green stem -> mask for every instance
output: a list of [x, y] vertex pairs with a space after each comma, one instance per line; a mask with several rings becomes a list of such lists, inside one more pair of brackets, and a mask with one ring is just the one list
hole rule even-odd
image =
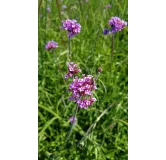
[[97, 117], [97, 118], [91, 125], [88, 129], [84, 136], [83, 137], [78, 143], [77, 146], [83, 141], [84, 141], [84, 140], [88, 134], [89, 134], [91, 130], [101, 118], [102, 117], [106, 114], [104, 113], [107, 113], [108, 110], [114, 106], [114, 105], [115, 104], [111, 105], [101, 113], [99, 117]]
[[61, 17], [60, 6], [58, 0], [56, 0], [56, 3], [58, 10], [60, 20], [61, 22]]
[[112, 72], [113, 64], [114, 59], [113, 61], [114, 57], [114, 33], [112, 33], [111, 36], [112, 40], [111, 41], [111, 56], [110, 54], [111, 62], [110, 71], [111, 75], [110, 73], [110, 79], [112, 79], [112, 75], [113, 71]]
[[70, 40], [70, 36], [68, 39], [68, 50], [69, 50], [67, 59], [71, 60], [71, 51]]
[[39, 1], [38, 10], [38, 17], [39, 15], [40, 9], [42, 2], [42, 0]]
[[113, 61], [114, 49], [114, 34], [112, 34], [112, 38], [111, 51], [111, 60], [113, 63], [112, 59]]
[[[75, 124], [74, 122], [73, 122], [70, 129], [68, 136], [66, 140], [65, 145], [66, 147], [67, 141], [68, 141], [70, 137]], [[78, 111], [78, 109], [79, 105], [77, 103], [76, 105], [76, 109], [73, 117], [75, 118]]]
[[81, 13], [83, 13], [82, 6], [80, 0], [78, 0], [80, 7]]

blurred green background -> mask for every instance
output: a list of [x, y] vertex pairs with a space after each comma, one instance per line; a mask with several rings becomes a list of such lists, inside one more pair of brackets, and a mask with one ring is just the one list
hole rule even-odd
[[[104, 28], [109, 28], [108, 21], [112, 16], [117, 16], [128, 22], [128, 1], [126, 0], [76, 0], [39, 0], [38, 17], [38, 101], [39, 105], [38, 112], [38, 130], [39, 134], [38, 147], [38, 154], [39, 160], [53, 160], [57, 159], [62, 160], [128, 160], [128, 27], [115, 34], [114, 55], [113, 63], [111, 63], [111, 35], [103, 35]], [[78, 122], [73, 130], [70, 139], [64, 148], [65, 141], [70, 129], [69, 117], [71, 117], [75, 109], [75, 104], [69, 100], [69, 94], [67, 91], [70, 81], [64, 79], [64, 76], [67, 72], [67, 63], [68, 41], [67, 32], [59, 29], [62, 25], [62, 20], [75, 19], [81, 24], [81, 32], [71, 39], [71, 43], [72, 61], [78, 64], [84, 74], [96, 75], [98, 67], [102, 66], [103, 70], [99, 77], [97, 84], [98, 89], [94, 92], [97, 99], [94, 105], [86, 109], [79, 109], [77, 116]], [[113, 103], [115, 104], [96, 124], [82, 143], [78, 147], [77, 144], [85, 134], [87, 130], [100, 114]], [[54, 54], [45, 50], [45, 45], [49, 40], [53, 40], [57, 42], [59, 47], [56, 50]], [[105, 8], [109, 3], [112, 8]], [[67, 8], [62, 8], [65, 4]]]

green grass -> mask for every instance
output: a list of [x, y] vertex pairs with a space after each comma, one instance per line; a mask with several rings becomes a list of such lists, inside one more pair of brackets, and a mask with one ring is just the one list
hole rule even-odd
[[[78, 0], [67, 0], [62, 2], [58, 0], [60, 11], [64, 13], [60, 16], [59, 15], [56, 0], [48, 1], [42, 0], [39, 13], [43, 15], [41, 19], [39, 15], [38, 34], [38, 49], [39, 53], [38, 64], [38, 99], [39, 107], [38, 112], [39, 152], [39, 160], [119, 160], [128, 160], [128, 72], [128, 31], [127, 27], [120, 32], [115, 34], [114, 59], [113, 64], [111, 64], [111, 36], [109, 35], [104, 36], [102, 33], [104, 28], [108, 26], [108, 20], [113, 16], [118, 16], [128, 22], [128, 0], [111, 0], [112, 9], [104, 9], [104, 6], [111, 2], [108, 0], [103, 1], [97, 0], [90, 0], [86, 3], [81, 3], [81, 8]], [[72, 62], [78, 63], [83, 73], [96, 76], [98, 67], [102, 66], [103, 71], [100, 75], [97, 84], [98, 90], [94, 93], [97, 100], [94, 105], [85, 110], [86, 109], [79, 109], [77, 115], [78, 123], [73, 130], [66, 146], [64, 146], [70, 129], [69, 117], [71, 117], [75, 109], [75, 104], [68, 100], [70, 94], [66, 91], [70, 82], [63, 78], [67, 71], [66, 61], [67, 59], [68, 45], [67, 32], [60, 30], [61, 20], [68, 19], [76, 19], [82, 26], [80, 33], [71, 39]], [[50, 40], [55, 40], [59, 46], [56, 50], [55, 55], [46, 51], [44, 47], [46, 42]], [[97, 120], [99, 120], [93, 125], [92, 129], [78, 147], [77, 143], [83, 138], [89, 127]], [[100, 119], [97, 119], [101, 114], [106, 109], [112, 104], [116, 104], [106, 112]], [[46, 12], [46, 6], [50, 6], [51, 10], [51, 14]], [[61, 6], [65, 4], [68, 9], [63, 10]]]

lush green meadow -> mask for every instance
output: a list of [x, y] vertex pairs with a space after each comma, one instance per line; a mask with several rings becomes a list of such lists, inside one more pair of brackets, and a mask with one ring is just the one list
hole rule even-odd
[[[38, 33], [38, 107], [38, 129], [39, 135], [38, 146], [39, 160], [114, 160], [128, 160], [128, 26], [121, 31], [115, 34], [114, 45], [114, 54], [111, 59], [111, 35], [103, 35], [104, 28], [108, 27], [108, 20], [113, 16], [117, 16], [128, 22], [128, 0], [90, 0], [87, 2], [84, 0], [39, 0]], [[71, 45], [72, 61], [78, 64], [84, 74], [96, 75], [99, 67], [103, 69], [97, 81], [97, 89], [94, 94], [97, 100], [94, 104], [87, 109], [79, 109], [77, 115], [78, 123], [74, 127], [67, 143], [65, 144], [71, 126], [69, 119], [73, 114], [75, 107], [74, 102], [69, 100], [69, 96], [68, 87], [71, 81], [63, 78], [67, 71], [67, 65], [68, 41], [67, 32], [59, 28], [62, 26], [62, 20], [68, 19], [76, 19], [81, 26], [81, 32], [71, 39]], [[58, 47], [54, 53], [45, 50], [45, 44], [52, 39], [58, 43]], [[89, 133], [85, 137], [88, 128], [96, 121]], [[110, 106], [112, 107], [100, 117], [101, 113]], [[105, 8], [109, 3], [113, 7]], [[62, 9], [62, 5], [67, 5], [66, 9]], [[85, 136], [82, 142], [78, 145], [79, 141]], [[47, 7], [50, 7], [51, 11], [47, 12]]]

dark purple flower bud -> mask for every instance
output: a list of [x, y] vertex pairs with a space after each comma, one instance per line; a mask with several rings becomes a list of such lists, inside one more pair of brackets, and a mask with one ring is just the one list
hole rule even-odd
[[98, 72], [102, 72], [102, 68], [100, 66], [98, 69]]
[[103, 32], [104, 35], [109, 34], [110, 31], [109, 30], [105, 28]]
[[69, 118], [70, 123], [75, 125], [77, 120], [77, 118], [73, 116]]

